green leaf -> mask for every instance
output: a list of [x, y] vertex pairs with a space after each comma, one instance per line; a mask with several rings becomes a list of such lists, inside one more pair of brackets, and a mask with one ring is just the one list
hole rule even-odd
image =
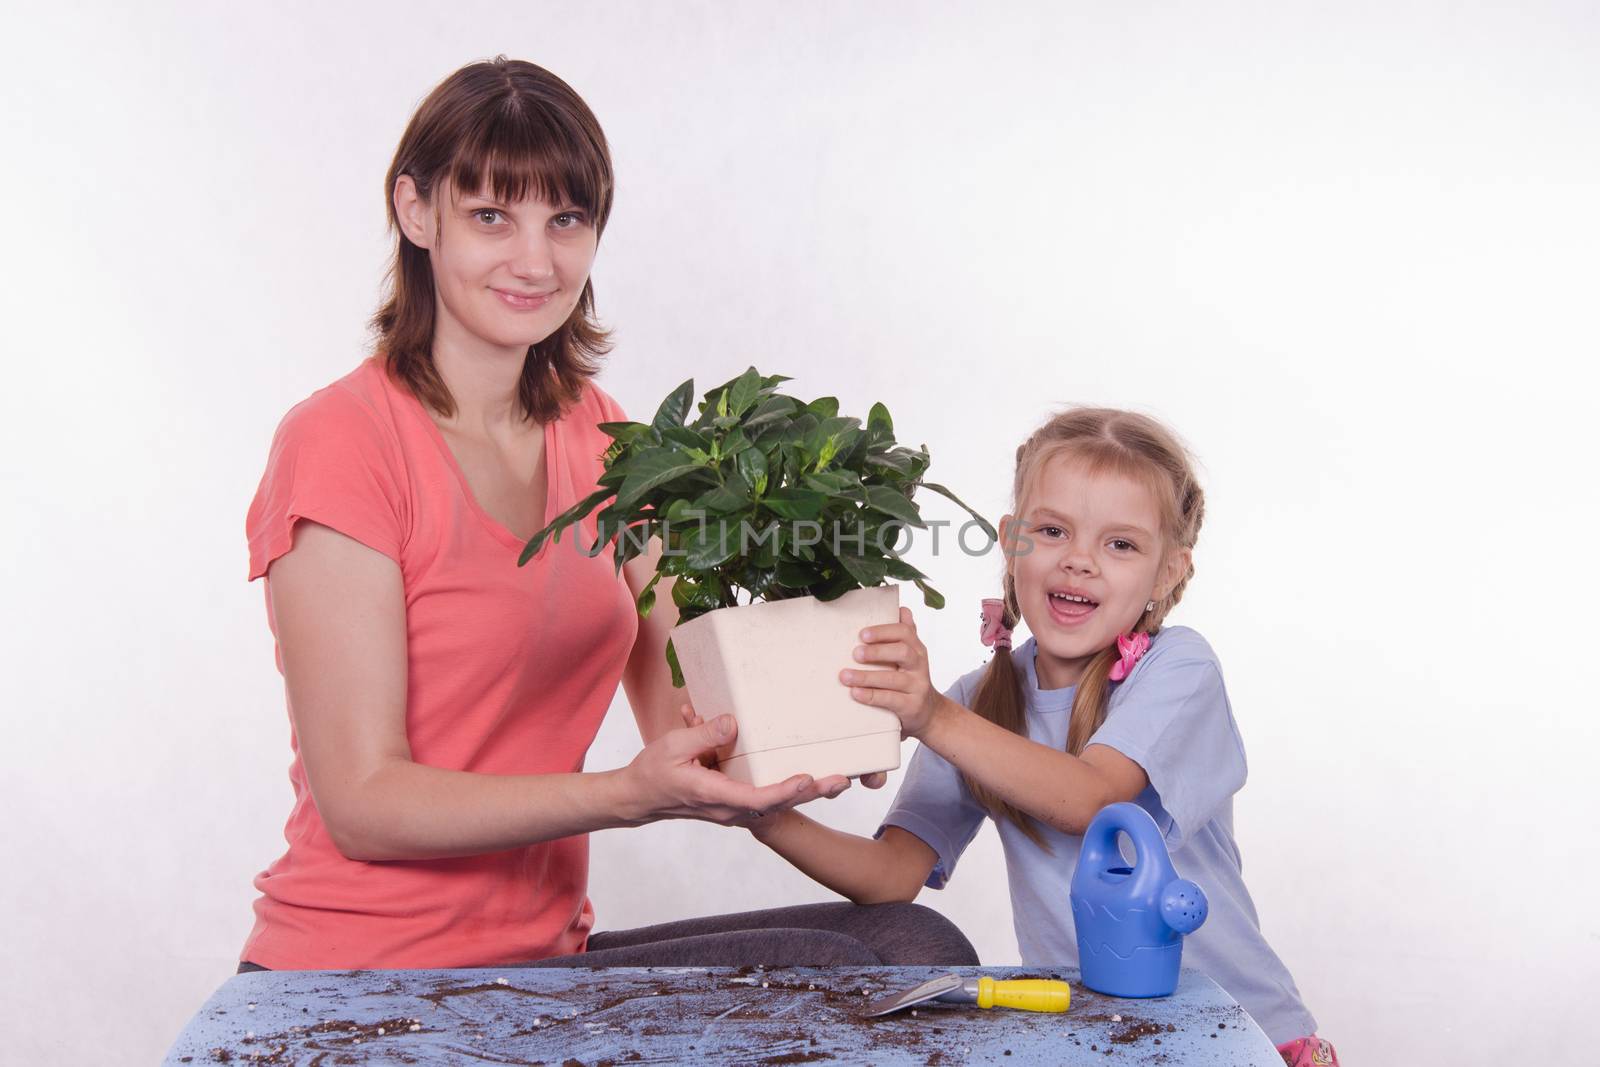
[[819, 419], [829, 419], [837, 416], [839, 402], [837, 398], [832, 396], [819, 398], [806, 405], [806, 409]]
[[982, 530], [993, 540], [998, 542], [999, 538], [996, 530], [984, 517], [962, 501], [944, 486], [929, 482], [925, 482], [921, 485], [931, 491], [941, 494], [968, 512], [977, 522]]
[[[652, 529], [650, 523], [643, 523], [617, 530], [613, 552], [613, 560], [615, 573], [620, 576], [626, 563], [644, 553], [648, 548]], [[596, 553], [602, 541], [597, 541], [595, 546]]]
[[739, 547], [739, 532], [737, 524], [719, 520], [706, 523], [704, 527], [686, 531], [683, 547], [686, 553], [688, 566], [695, 569], [706, 570], [719, 566], [732, 557]]
[[652, 426], [658, 430], [664, 430], [670, 427], [683, 425], [694, 396], [693, 379], [689, 379], [683, 383], [665, 399], [652, 420]]
[[869, 436], [876, 439], [887, 438], [892, 439], [893, 433], [893, 423], [887, 407], [879, 401], [873, 405], [869, 413], [867, 424]]
[[846, 434], [854, 431], [860, 425], [859, 420], [852, 418], [828, 417], [819, 422], [817, 426], [806, 435], [804, 446], [809, 455], [816, 457], [816, 465], [818, 469], [825, 467], [841, 449], [841, 444]]
[[867, 486], [866, 491], [869, 507], [898, 519], [914, 527], [925, 528], [926, 524], [922, 519], [916, 506], [903, 494], [895, 489], [885, 486]]
[[912, 581], [926, 577], [922, 572], [899, 557], [891, 556], [886, 558], [886, 568], [888, 576], [899, 580]]
[[941, 594], [925, 581], [917, 578], [914, 583], [924, 593], [924, 604], [932, 610], [941, 610], [945, 605], [945, 599]]
[[873, 546], [874, 551], [881, 551], [891, 556], [901, 550], [902, 542], [909, 545], [910, 537], [904, 526], [896, 520], [884, 520], [886, 521], [868, 523], [868, 543]]
[[862, 484], [858, 475], [849, 470], [834, 470], [810, 474], [803, 477], [801, 483], [803, 487], [831, 495], [841, 495], [860, 488]]
[[757, 428], [777, 423], [791, 415], [797, 408], [796, 402], [787, 397], [775, 396], [767, 399], [757, 406], [749, 418], [744, 420], [743, 425], [747, 433]]
[[697, 451], [708, 455], [712, 447], [712, 439], [708, 436], [697, 432], [685, 426], [671, 426], [659, 431], [663, 441], [679, 445], [685, 449]]
[[728, 406], [730, 413], [736, 416], [742, 416], [758, 398], [763, 383], [759, 373], [753, 365], [747, 369], [734, 383], [731, 389]]
[[869, 453], [865, 461], [868, 465], [892, 470], [904, 475], [909, 476], [911, 472], [911, 463], [909, 457], [900, 450], [896, 449], [888, 452], [880, 453]]
[[768, 535], [759, 539], [752, 536], [745, 547], [754, 552], [749, 561], [751, 566], [757, 570], [772, 570], [777, 564], [777, 547], [774, 539]]
[[825, 495], [807, 490], [792, 488], [780, 488], [767, 493], [762, 500], [762, 504], [781, 517], [793, 520], [815, 520], [819, 518], [826, 503]]
[[812, 585], [816, 577], [811, 568], [795, 562], [780, 560], [776, 567], [776, 580], [778, 584], [791, 589], [807, 589]]
[[703, 464], [672, 449], [661, 448], [647, 451], [629, 465], [627, 477], [617, 495], [619, 505], [627, 506], [633, 503], [650, 490], [685, 474], [703, 468]]
[[540, 551], [546, 540], [553, 537], [557, 542], [561, 532], [586, 516], [600, 503], [613, 495], [613, 489], [599, 489], [563, 513], [541, 530], [536, 532], [526, 544], [518, 559], [518, 567], [523, 566]]
[[724, 514], [740, 510], [752, 503], [751, 487], [736, 470], [724, 483], [712, 489], [697, 499], [696, 506], [704, 509], [711, 514]]
[[766, 490], [768, 476], [766, 457], [760, 449], [752, 447], [738, 452], [735, 462], [737, 471], [747, 484], [753, 487], [755, 494], [759, 496]]
[[687, 497], [677, 497], [671, 501], [666, 511], [665, 518], [672, 526], [679, 527], [705, 517], [703, 514], [690, 514], [699, 510]]
[[618, 444], [627, 445], [647, 436], [651, 433], [653, 427], [641, 423], [624, 421], [626, 422], [610, 422], [597, 424], [597, 428], [606, 433]]
[[776, 583], [776, 563], [763, 567], [748, 567], [740, 584], [749, 591], [752, 601], [766, 599]]
[[641, 618], [648, 618], [656, 599], [655, 587], [661, 576], [659, 569], [650, 579], [636, 600], [636, 608]]
[[732, 457], [751, 447], [751, 443], [747, 437], [743, 428], [735, 426], [720, 443], [720, 457], [724, 459]]
[[842, 555], [837, 557], [839, 562], [849, 573], [861, 587], [870, 587], [882, 584], [887, 574], [887, 562], [881, 558], [873, 558], [864, 556]]
[[669, 665], [673, 686], [680, 689], [685, 687], [685, 682], [672, 641], [670, 637], [666, 647], [666, 657]]

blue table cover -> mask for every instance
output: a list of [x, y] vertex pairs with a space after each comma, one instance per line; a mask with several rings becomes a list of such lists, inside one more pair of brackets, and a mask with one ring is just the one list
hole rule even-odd
[[[1179, 1064], [1281, 1067], [1282, 1061], [1262, 1031], [1220, 987], [1199, 972], [1185, 971], [1172, 997], [1135, 1000], [1101, 996], [1081, 986], [1077, 971], [1010, 968], [512, 968], [431, 970], [254, 972], [230, 977], [189, 1022], [168, 1053], [166, 1064], [289, 1064], [322, 1067], [349, 1064], [475, 1065], [490, 1064], [608, 1065], [677, 1063], [796, 1064], [836, 1061], [865, 1064]], [[868, 999], [953, 971], [967, 976], [1063, 978], [1072, 984], [1072, 1005], [1066, 1014], [1045, 1014], [933, 1002], [872, 1020], [860, 1015]]]

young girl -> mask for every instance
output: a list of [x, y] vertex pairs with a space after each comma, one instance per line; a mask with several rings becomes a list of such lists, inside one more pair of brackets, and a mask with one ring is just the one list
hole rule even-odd
[[[1184, 449], [1164, 427], [1143, 415], [1108, 409], [1076, 408], [1053, 417], [1018, 449], [1012, 505], [999, 530], [1006, 557], [1003, 600], [985, 600], [981, 637], [996, 655], [939, 695], [930, 682], [927, 654], [908, 609], [899, 623], [864, 630], [856, 659], [885, 669], [841, 672], [857, 701], [895, 711], [906, 734], [921, 740], [891, 810], [873, 839], [834, 831], [791, 809], [748, 822], [755, 836], [818, 881], [858, 903], [913, 900], [923, 885], [941, 889], [986, 816], [995, 819], [1005, 850], [1017, 940], [1025, 965], [1076, 965], [1078, 956], [1067, 893], [1086, 825], [1101, 808], [1116, 801], [1137, 801], [1161, 827], [1179, 873], [1203, 886], [1210, 903], [1209, 921], [1188, 938], [1184, 962], [1209, 974], [1253, 1016], [1292, 1065], [1337, 1063], [1289, 974], [1261, 934], [1233, 835], [1232, 796], [1246, 781], [1246, 761], [1215, 653], [1194, 629], [1161, 626], [1194, 572], [1191, 557], [1203, 515], [1203, 496]], [[1010, 633], [1020, 617], [1034, 635], [1012, 652]]]

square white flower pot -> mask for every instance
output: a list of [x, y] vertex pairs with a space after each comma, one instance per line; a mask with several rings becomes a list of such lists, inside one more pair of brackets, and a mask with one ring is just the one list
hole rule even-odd
[[693, 708], [706, 722], [722, 714], [732, 714], [739, 725], [735, 741], [717, 752], [721, 770], [733, 779], [762, 787], [798, 774], [857, 776], [900, 766], [900, 720], [890, 711], [859, 703], [839, 679], [841, 669], [875, 670], [887, 667], [855, 662], [853, 654], [863, 628], [899, 621], [899, 586], [888, 585], [854, 590], [828, 603], [807, 597], [717, 609], [673, 628], [672, 641]]

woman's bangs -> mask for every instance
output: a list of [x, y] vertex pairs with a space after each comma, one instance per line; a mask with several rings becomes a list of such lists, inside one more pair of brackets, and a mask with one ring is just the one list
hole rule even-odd
[[583, 148], [575, 133], [549, 121], [553, 116], [536, 112], [520, 115], [499, 111], [469, 135], [449, 167], [449, 176], [457, 196], [474, 194], [491, 195], [499, 203], [511, 203], [531, 197], [560, 206], [572, 205], [582, 208], [596, 224], [601, 221], [604, 194], [603, 163]]

